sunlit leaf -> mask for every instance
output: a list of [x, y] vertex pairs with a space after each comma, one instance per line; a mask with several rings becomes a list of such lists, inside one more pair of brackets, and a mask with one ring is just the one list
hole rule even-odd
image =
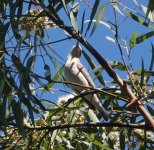
[[140, 32], [133, 32], [131, 35], [129, 42], [130, 49], [132, 49], [137, 43], [136, 44], [136, 39], [139, 33]]
[[154, 36], [154, 31], [152, 31], [147, 33], [146, 33], [136, 38], [136, 44], [142, 43], [144, 41], [148, 39], [149, 39], [149, 38]]
[[113, 7], [117, 12], [123, 16], [124, 16], [124, 15], [119, 8], [117, 4], [116, 0], [110, 0], [111, 3]]
[[88, 141], [92, 142], [93, 144], [98, 146], [99, 147], [104, 149], [105, 150], [113, 150], [111, 149], [107, 146], [106, 146], [100, 142], [95, 139], [94, 137], [87, 133], [85, 135]]
[[[115, 34], [115, 30], [107, 23], [103, 21], [99, 21], [99, 24], [101, 24], [108, 28], [110, 30], [111, 30], [112, 33]], [[86, 21], [83, 22], [85, 23], [90, 22], [90, 20], [86, 20]], [[91, 21], [95, 23], [96, 21], [97, 20], [93, 20]]]
[[124, 71], [125, 70], [126, 70], [125, 64], [124, 66], [122, 63], [115, 61], [108, 61], [108, 62], [111, 66], [113, 68]]
[[[154, 9], [154, 1], [153, 0], [149, 0], [147, 12], [146, 10], [146, 17], [149, 17], [151, 11], [152, 13]], [[153, 21], [154, 18], [154, 13], [152, 18], [150, 17], [152, 20], [153, 22], [154, 20]]]
[[154, 27], [147, 23], [142, 19], [132, 13], [128, 12], [126, 12], [128, 16], [132, 18], [132, 19], [145, 26], [151, 29], [154, 29]]
[[116, 43], [115, 39], [112, 38], [108, 36], [106, 36], [106, 39], [114, 43]]

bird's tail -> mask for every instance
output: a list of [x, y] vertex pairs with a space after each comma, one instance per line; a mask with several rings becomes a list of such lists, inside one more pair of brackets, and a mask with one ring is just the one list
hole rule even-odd
[[98, 98], [96, 94], [94, 94], [90, 95], [92, 94], [88, 95], [87, 94], [86, 99], [88, 99], [88, 101], [90, 101], [101, 114], [103, 118], [107, 121], [109, 119], [109, 115], [106, 110], [102, 105], [102, 104]]

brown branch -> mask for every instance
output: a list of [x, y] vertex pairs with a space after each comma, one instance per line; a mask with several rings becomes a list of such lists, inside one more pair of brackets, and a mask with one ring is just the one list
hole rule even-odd
[[[109, 75], [109, 76], [113, 78], [120, 87], [123, 92], [126, 93], [129, 98], [129, 100], [130, 102], [136, 99], [138, 99], [137, 98], [133, 92], [131, 90], [126, 84], [118, 75], [111, 67], [103, 57], [99, 54], [97, 50], [90, 45], [91, 44], [87, 42], [86, 39], [83, 38], [82, 35], [77, 32], [71, 27], [66, 26], [60, 18], [54, 9], [51, 5], [47, 7], [45, 5], [41, 4], [40, 4], [44, 11], [51, 20], [62, 29], [69, 33], [73, 38], [77, 40], [93, 55], [100, 64], [106, 71]], [[143, 115], [147, 123], [150, 127], [154, 128], [154, 121], [152, 117], [147, 111], [144, 107], [142, 103], [138, 101], [137, 100], [136, 105], [137, 107], [139, 112]]]
[[[51, 132], [55, 130], [62, 129], [77, 128], [92, 127], [121, 127], [125, 128], [138, 129], [144, 129], [152, 131], [154, 131], [154, 129], [153, 128], [146, 125], [140, 124], [135, 124], [119, 123], [101, 123], [87, 122], [89, 123], [84, 123], [68, 124], [59, 125], [49, 126], [37, 126], [33, 127], [29, 126], [24, 126], [25, 129], [31, 130], [35, 130], [39, 131], [42, 130], [46, 130]], [[17, 125], [13, 123], [10, 123], [12, 124], [8, 124], [13, 126], [16, 127], [17, 127]]]

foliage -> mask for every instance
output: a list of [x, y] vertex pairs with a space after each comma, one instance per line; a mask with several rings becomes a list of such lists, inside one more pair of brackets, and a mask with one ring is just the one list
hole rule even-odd
[[[149, 60], [142, 59], [141, 66], [136, 68], [132, 55], [138, 45], [144, 45], [143, 49], [147, 50], [147, 42], [154, 37], [154, 26], [153, 1], [146, 2], [147, 7], [141, 2], [139, 3], [135, 0], [130, 1], [131, 7], [124, 1], [113, 0], [103, 1], [98, 0], [94, 1], [83, 0], [79, 1], [69, 0], [64, 0], [60, 1], [54, 0], [38, 0], [16, 1], [7, 0], [5, 1], [0, 1], [0, 97], [0, 149], [103, 149], [107, 150], [114, 149], [153, 149], [154, 145], [153, 128], [149, 121], [154, 114], [153, 106], [154, 92], [154, 84], [152, 78], [154, 75], [153, 67], [154, 63], [154, 47], [152, 41], [150, 46], [151, 50]], [[77, 40], [86, 48], [83, 52], [84, 57], [91, 69], [90, 73], [93, 77], [100, 89], [91, 90], [98, 93], [104, 106], [110, 114], [109, 121], [105, 122], [101, 117], [100, 113], [83, 103], [82, 94], [89, 94], [84, 92], [78, 95], [68, 91], [68, 84], [63, 76], [64, 64], [64, 56], [68, 44], [70, 48]], [[119, 59], [106, 61], [101, 50], [95, 51], [94, 47], [97, 43], [96, 39], [91, 45], [89, 41], [97, 36], [106, 36], [106, 39], [120, 52]], [[122, 27], [127, 28], [127, 20], [144, 29], [145, 33], [134, 28], [129, 38], [125, 38], [122, 32], [120, 32]], [[97, 35], [98, 30], [105, 30], [108, 29], [107, 35]], [[137, 97], [136, 102], [130, 101], [131, 97], [130, 91]], [[148, 116], [143, 113], [143, 109], [149, 114]], [[123, 75], [123, 81], [117, 74]], [[138, 103], [144, 106], [142, 110], [138, 104]], [[56, 44], [58, 44], [58, 48], [54, 49]], [[113, 17], [109, 16], [112, 11]], [[112, 77], [109, 82], [108, 76]], [[106, 70], [107, 75], [103, 76]], [[114, 55], [114, 51], [113, 53], [108, 56]]]

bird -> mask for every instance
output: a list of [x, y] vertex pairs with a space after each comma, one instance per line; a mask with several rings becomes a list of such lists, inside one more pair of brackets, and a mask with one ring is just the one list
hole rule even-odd
[[[77, 43], [77, 44], [73, 46], [69, 54], [68, 54], [64, 69], [64, 76], [66, 81], [69, 82], [78, 84], [83, 86], [78, 86], [71, 84], [69, 84], [69, 87], [77, 94], [79, 94], [84, 91], [90, 91], [90, 89], [86, 87], [96, 88], [95, 87], [95, 85], [88, 72], [84, 66], [81, 62], [80, 59], [82, 51], [82, 49], [78, 42]], [[85, 96], [84, 97], [88, 103], [89, 104], [93, 106], [101, 113], [102, 117], [106, 120], [108, 120], [109, 116], [106, 110], [103, 106], [99, 99], [97, 94], [96, 93], [92, 93]]]

